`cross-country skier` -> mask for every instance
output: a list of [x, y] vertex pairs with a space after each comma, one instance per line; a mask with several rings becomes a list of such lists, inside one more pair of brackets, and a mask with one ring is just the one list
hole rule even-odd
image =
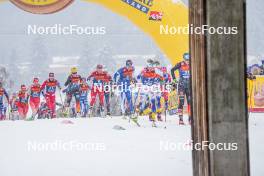
[[126, 66], [119, 69], [114, 75], [114, 81], [120, 90], [121, 108], [121, 109], [123, 117], [124, 119], [126, 115], [126, 104], [128, 105], [128, 114], [130, 117], [134, 114], [134, 110], [132, 98], [132, 93], [130, 89], [130, 87], [135, 80], [134, 73], [135, 69], [131, 60], [127, 60], [126, 62]]
[[[170, 83], [171, 85], [171, 77], [169, 73], [168, 72], [166, 67], [161, 67], [159, 62], [156, 62], [156, 69], [155, 69], [159, 75], [163, 77], [163, 79], [161, 81], [161, 97], [163, 98], [164, 102], [164, 109], [165, 115], [166, 117], [166, 112], [168, 108], [169, 92], [173, 91], [172, 90]], [[159, 113], [161, 113], [160, 111]]]
[[4, 104], [4, 98], [5, 96], [7, 101], [9, 104], [9, 98], [8, 94], [4, 88], [3, 89], [3, 85], [1, 81], [0, 83], [0, 120], [5, 120], [6, 118], [6, 106]]
[[13, 93], [11, 98], [10, 101], [10, 106], [11, 110], [10, 108], [11, 115], [10, 120], [19, 120], [19, 115], [18, 110], [19, 100], [18, 95], [17, 93]]
[[20, 119], [24, 120], [26, 119], [29, 107], [28, 105], [29, 101], [29, 94], [28, 94], [26, 85], [21, 85], [21, 88], [18, 94], [19, 101], [18, 106], [18, 111]]
[[68, 77], [67, 80], [64, 85], [67, 87], [66, 92], [67, 99], [66, 99], [68, 107], [69, 106], [70, 106], [72, 98], [73, 96], [75, 99], [76, 105], [76, 109], [77, 113], [80, 113], [80, 86], [81, 76], [76, 72], [78, 71], [77, 67], [72, 67], [71, 69], [71, 73]]
[[88, 99], [88, 93], [90, 88], [89, 87], [86, 81], [86, 78], [82, 78], [80, 84], [80, 99], [81, 115], [82, 117], [86, 117], [88, 113], [89, 108]]
[[37, 113], [38, 119], [44, 119], [49, 118], [47, 119], [51, 118], [51, 111], [48, 106], [47, 103], [43, 102], [41, 102], [40, 106]]
[[159, 72], [154, 66], [156, 65], [150, 64], [150, 65], [143, 69], [137, 78], [141, 82], [143, 86], [142, 90], [149, 90], [143, 92], [144, 97], [143, 100], [143, 104], [140, 105], [142, 106], [141, 109], [147, 108], [143, 111], [147, 111], [145, 112], [148, 113], [150, 121], [152, 121], [154, 126], [155, 125], [156, 117], [157, 114], [157, 119], [162, 122], [161, 114], [162, 110], [161, 103], [161, 95], [162, 91], [161, 87], [161, 83], [164, 79], [163, 74], [163, 72]]
[[[182, 61], [175, 65], [171, 70], [171, 74], [174, 81], [174, 82], [178, 82], [178, 88], [179, 102], [178, 109], [179, 119], [179, 123], [180, 125], [184, 125], [183, 116], [183, 108], [185, 100], [185, 95], [187, 99], [188, 109], [189, 119], [189, 123], [191, 123], [190, 106], [191, 97], [190, 96], [190, 69], [189, 62], [190, 58], [189, 53], [185, 53], [183, 56], [184, 61]], [[179, 78], [176, 78], [175, 73], [178, 69], [179, 73]]]
[[33, 83], [30, 88], [29, 92], [30, 96], [30, 106], [32, 110], [32, 116], [33, 118], [36, 114], [39, 108], [40, 104], [41, 87], [41, 85], [39, 83], [39, 77], [38, 79], [37, 77], [33, 79]]
[[107, 74], [106, 79], [104, 81], [104, 92], [105, 100], [107, 111], [107, 116], [110, 116], [111, 115], [110, 110], [110, 99], [113, 94], [111, 93], [113, 93], [112, 90], [112, 79], [111, 75]]
[[107, 72], [103, 71], [103, 65], [99, 64], [98, 64], [95, 71], [90, 74], [87, 79], [92, 85], [91, 88], [91, 98], [90, 102], [89, 115], [91, 115], [92, 110], [96, 100], [97, 95], [99, 96], [100, 106], [100, 110], [101, 116], [103, 116], [104, 108], [104, 82], [107, 78], [108, 75]]
[[49, 78], [45, 81], [43, 83], [41, 87], [41, 91], [42, 90], [48, 107], [51, 111], [51, 118], [56, 118], [56, 88], [58, 87], [61, 92], [61, 87], [59, 82], [54, 78], [54, 73], [49, 73]]

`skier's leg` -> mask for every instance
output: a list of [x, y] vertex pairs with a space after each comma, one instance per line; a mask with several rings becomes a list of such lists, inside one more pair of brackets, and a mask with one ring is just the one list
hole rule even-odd
[[120, 95], [120, 105], [123, 117], [125, 116], [125, 99], [126, 97], [124, 92], [121, 92]]
[[32, 115], [33, 117], [36, 113], [39, 107], [40, 103], [40, 98], [31, 98], [30, 101], [30, 106], [32, 111]]
[[91, 108], [94, 106], [96, 98], [97, 92], [93, 89], [95, 88], [92, 88], [91, 93], [90, 107]]
[[66, 107], [70, 107], [71, 102], [72, 98], [72, 94], [70, 93], [66, 93]]
[[56, 98], [54, 94], [51, 98], [51, 104], [52, 110], [51, 108], [52, 114], [52, 118], [56, 118]]
[[156, 95], [156, 99], [157, 113], [157, 117], [159, 121], [162, 121], [161, 115], [162, 111], [161, 102], [161, 98], [160, 94], [158, 94]]
[[27, 115], [29, 108], [28, 104], [25, 104], [24, 107], [24, 113], [23, 111], [24, 115], [24, 120], [27, 116]]
[[155, 122], [156, 120], [156, 114], [157, 110], [156, 103], [156, 98], [154, 93], [152, 93], [150, 101], [151, 103], [151, 111], [150, 120]]
[[182, 125], [184, 124], [183, 119], [183, 109], [185, 98], [184, 87], [179, 87], [179, 97], [178, 95], [179, 99], [178, 111], [179, 117], [179, 124]]
[[185, 90], [185, 94], [187, 99], [188, 111], [189, 120], [188, 118], [189, 122], [190, 125], [192, 120], [191, 113], [191, 109], [190, 105], [191, 101], [190, 89], [188, 86]]
[[98, 90], [99, 99], [100, 103], [99, 101], [100, 105], [100, 112], [103, 113], [104, 111], [104, 91], [102, 90]]
[[55, 101], [55, 95], [49, 94], [47, 94], [46, 97], [46, 102], [48, 107], [51, 112], [51, 118], [55, 118], [56, 116], [56, 111], [55, 113], [56, 109], [56, 104], [55, 103], [56, 99]]
[[110, 93], [109, 92], [105, 92], [105, 100], [107, 111], [107, 115], [110, 115]]
[[21, 120], [23, 120], [23, 108], [21, 104], [18, 105], [18, 112], [20, 121]]
[[87, 116], [89, 107], [88, 100], [86, 96], [83, 101], [84, 106], [85, 118]]
[[73, 95], [75, 96], [76, 104], [76, 109], [77, 113], [80, 113], [80, 94], [81, 93], [77, 92]]
[[4, 120], [4, 114], [3, 110], [4, 106], [1, 102], [0, 107], [0, 119], [1, 121]]
[[128, 103], [129, 111], [129, 115], [132, 115], [134, 113], [134, 109], [133, 104], [131, 91], [127, 90], [125, 93], [126, 99]]
[[80, 108], [81, 116], [84, 117], [85, 112], [84, 101], [82, 97], [80, 99]]

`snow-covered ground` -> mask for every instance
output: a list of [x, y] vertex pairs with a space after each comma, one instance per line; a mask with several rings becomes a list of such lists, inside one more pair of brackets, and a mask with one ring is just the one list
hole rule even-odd
[[264, 166], [263, 168], [264, 155], [264, 113], [251, 113], [249, 117], [249, 135], [250, 155], [250, 159], [251, 175], [254, 176], [263, 176], [264, 174]]
[[[118, 176], [141, 176], [145, 176], [149, 175], [154, 176], [175, 176], [175, 173], [181, 173], [181, 175], [192, 175], [192, 168], [191, 151], [178, 150], [175, 146], [181, 143], [188, 143], [191, 137], [191, 131], [190, 126], [178, 126], [176, 117], [169, 117], [167, 122], [158, 123], [158, 128], [153, 128], [146, 117], [140, 118], [141, 128], [137, 127], [133, 122], [129, 122], [118, 117], [104, 119], [100, 118], [72, 119], [73, 124], [65, 124], [65, 119], [26, 121], [2, 121], [0, 124], [0, 138], [1, 142], [0, 149], [0, 175], [3, 176], [71, 176], [107, 176], [111, 175]], [[121, 126], [127, 130], [117, 130], [112, 128], [116, 125]]]
[[[185, 151], [175, 147], [175, 145], [188, 143], [191, 137], [190, 126], [178, 126], [176, 117], [168, 117], [167, 123], [163, 122], [158, 124], [158, 128], [152, 128], [146, 117], [140, 118], [141, 128], [137, 127], [133, 122], [129, 122], [118, 117], [104, 119], [96, 118], [78, 119], [70, 119], [73, 124], [67, 124], [67, 119], [42, 120], [30, 121], [2, 121], [0, 124], [0, 137], [1, 141], [0, 150], [0, 176], [31, 176], [35, 175], [42, 176], [76, 176], [88, 176], [86, 175], [101, 176], [107, 175], [122, 176], [148, 175], [155, 176], [174, 176], [176, 172], [186, 176], [192, 175], [192, 168], [191, 151]], [[264, 175], [264, 169], [262, 159], [264, 155], [263, 145], [264, 123], [264, 118], [263, 114], [250, 114], [249, 126], [250, 134], [250, 150], [251, 172], [253, 176], [260, 176]], [[117, 125], [126, 129], [124, 130], [112, 129]]]

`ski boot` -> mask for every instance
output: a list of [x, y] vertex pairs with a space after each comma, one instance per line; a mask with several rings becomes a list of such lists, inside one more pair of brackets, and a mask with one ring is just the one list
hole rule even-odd
[[135, 114], [131, 114], [130, 117], [131, 121], [133, 121], [139, 128], [140, 126], [140, 124], [138, 122], [138, 116]]
[[111, 117], [111, 113], [109, 112], [107, 112], [106, 116], [109, 117]]
[[104, 107], [102, 106], [100, 106], [100, 116], [101, 118], [105, 118], [106, 117], [104, 113]]
[[93, 107], [91, 107], [93, 106], [89, 107], [88, 113], [88, 117], [91, 118]]
[[190, 115], [188, 121], [189, 121], [189, 125], [192, 125], [192, 119]]
[[158, 113], [157, 116], [158, 121], [162, 122], [163, 121], [161, 115], [161, 113]]
[[179, 118], [179, 125], [185, 125], [183, 119], [183, 117], [181, 115]]
[[157, 128], [157, 126], [154, 120], [152, 123], [152, 127]]

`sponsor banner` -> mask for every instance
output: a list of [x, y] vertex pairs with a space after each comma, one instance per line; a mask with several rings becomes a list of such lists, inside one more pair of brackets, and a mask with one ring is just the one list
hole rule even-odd
[[157, 21], [161, 21], [162, 19], [163, 13], [158, 11], [151, 11], [150, 14], [149, 20]]
[[[171, 0], [117, 0], [113, 1], [107, 0], [86, 0], [84, 1], [100, 4], [114, 12], [129, 19], [133, 23], [152, 38], [159, 47], [164, 54], [168, 57], [172, 64], [175, 64], [182, 61], [183, 54], [189, 51], [189, 34], [183, 34], [171, 35], [170, 32], [175, 27], [188, 27], [188, 7], [179, 1]], [[162, 34], [161, 29], [165, 29], [167, 34]]]
[[75, 0], [10, 0], [11, 2], [21, 9], [28, 12], [36, 14], [49, 14], [57, 12], [64, 9], [65, 8], [73, 2]]
[[252, 112], [263, 112], [264, 114], [264, 76], [256, 76], [256, 79], [254, 80], [249, 80], [247, 81], [248, 87], [247, 95], [248, 97], [248, 103], [249, 111]]
[[[181, 1], [169, 0], [114, 0], [116, 1], [108, 0], [83, 0], [89, 3], [96, 3], [110, 10], [114, 13], [118, 14], [127, 18], [133, 23], [140, 29], [147, 34], [154, 40], [157, 45], [166, 56], [170, 60], [173, 65], [181, 61], [182, 61], [183, 54], [189, 51], [189, 34], [182, 34], [172, 35], [175, 28], [188, 28], [188, 7], [184, 5]], [[75, 0], [38, 0], [34, 1], [30, 0], [9, 0], [18, 7], [28, 12], [38, 14], [48, 14], [57, 12], [64, 9], [71, 4]], [[10, 1], [3, 1], [7, 3]]]

